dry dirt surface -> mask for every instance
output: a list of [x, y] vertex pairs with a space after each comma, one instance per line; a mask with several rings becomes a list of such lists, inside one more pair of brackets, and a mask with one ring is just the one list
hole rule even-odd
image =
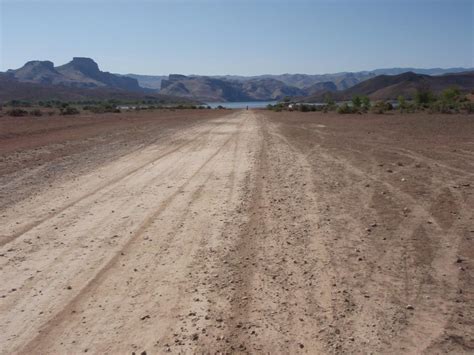
[[0, 118], [0, 354], [43, 354], [274, 353], [293, 354], [472, 354], [474, 350], [474, 121], [473, 115], [346, 115], [311, 113], [272, 113], [264, 111], [238, 111], [196, 110], [168, 112], [161, 111], [68, 117]]

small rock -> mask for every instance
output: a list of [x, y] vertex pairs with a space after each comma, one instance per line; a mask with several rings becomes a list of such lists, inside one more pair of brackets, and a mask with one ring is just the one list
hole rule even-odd
[[411, 305], [407, 305], [406, 308], [408, 310], [414, 310], [414, 307]]

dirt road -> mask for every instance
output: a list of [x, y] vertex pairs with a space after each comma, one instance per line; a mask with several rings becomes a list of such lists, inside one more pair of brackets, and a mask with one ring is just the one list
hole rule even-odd
[[470, 353], [474, 352], [474, 120], [468, 116], [392, 115], [376, 116], [205, 110], [92, 116], [73, 119], [54, 117], [40, 120], [1, 118], [0, 153], [0, 353], [32, 354], [93, 353], [326, 353]]

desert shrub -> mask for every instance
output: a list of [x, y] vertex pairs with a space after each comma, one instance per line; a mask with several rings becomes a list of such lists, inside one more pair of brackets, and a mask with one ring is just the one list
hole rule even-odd
[[467, 113], [471, 114], [474, 113], [474, 102], [464, 101], [466, 102], [462, 102], [460, 106], [460, 110]]
[[397, 99], [398, 103], [398, 107], [401, 112], [402, 112], [407, 109], [407, 104], [406, 100], [404, 96], [400, 95]]
[[363, 95], [365, 96], [361, 96], [361, 108], [366, 111], [368, 111], [370, 109], [371, 105], [370, 98], [369, 100], [368, 96]]
[[342, 114], [349, 114], [358, 112], [358, 109], [352, 106], [347, 103], [345, 103], [341, 105], [337, 108], [337, 113]]
[[425, 86], [423, 86], [418, 88], [415, 94], [415, 102], [418, 107], [429, 107], [429, 104], [435, 101], [436, 97], [429, 87]]
[[444, 90], [441, 97], [443, 101], [448, 102], [457, 102], [461, 100], [461, 95], [459, 89], [455, 88], [456, 87], [452, 87]]
[[311, 109], [310, 105], [301, 104], [297, 106], [300, 112], [307, 112], [311, 111]]
[[359, 96], [357, 95], [352, 98], [352, 106], [357, 109], [361, 108], [362, 104], [362, 98]]
[[335, 102], [331, 93], [325, 93], [323, 99], [323, 101], [326, 105], [330, 106], [334, 106], [335, 104]]
[[29, 101], [19, 100], [12, 100], [8, 102], [7, 102], [6, 106], [7, 105], [11, 107], [30, 107], [32, 106], [30, 102]]
[[27, 111], [23, 109], [18, 108], [14, 108], [7, 111], [6, 114], [13, 117], [19, 117], [28, 115], [28, 111]]
[[414, 104], [406, 100], [405, 97], [400, 95], [397, 99], [398, 103], [398, 108], [401, 113], [409, 113], [414, 112], [416, 108]]
[[374, 113], [379, 114], [383, 114], [387, 111], [389, 111], [393, 110], [393, 105], [389, 102], [381, 101], [377, 101], [372, 107], [371, 111]]
[[463, 105], [467, 100], [467, 98], [461, 95], [460, 91], [456, 88], [452, 87], [444, 90], [437, 100], [431, 102], [429, 106], [430, 112], [441, 113], [455, 113], [459, 112], [463, 109]]
[[78, 109], [74, 107], [68, 106], [61, 108], [60, 113], [62, 115], [75, 115], [80, 113]]
[[34, 116], [39, 117], [43, 115], [43, 112], [39, 109], [34, 109], [30, 111], [30, 115]]
[[286, 104], [284, 103], [278, 103], [274, 105], [270, 104], [268, 104], [266, 108], [269, 110], [275, 111], [276, 112], [280, 112], [287, 108]]
[[84, 110], [87, 110], [94, 113], [105, 113], [109, 112], [114, 113], [120, 113], [121, 111], [115, 105], [107, 103], [101, 103], [103, 104], [95, 105], [88, 105], [83, 107]]
[[354, 112], [367, 112], [370, 108], [370, 100], [367, 96], [363, 95], [361, 96], [357, 95], [352, 98], [352, 107]]

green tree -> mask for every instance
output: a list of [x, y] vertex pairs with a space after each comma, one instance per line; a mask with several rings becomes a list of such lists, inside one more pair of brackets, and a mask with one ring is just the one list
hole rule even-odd
[[459, 100], [460, 96], [460, 90], [454, 87], [450, 87], [452, 88], [448, 88], [443, 91], [442, 96], [443, 100], [449, 103], [453, 103]]
[[330, 94], [329, 92], [324, 94], [324, 98], [323, 99], [325, 104], [329, 106], [331, 106], [335, 105], [335, 102], [331, 93]]
[[352, 101], [353, 107], [358, 109], [361, 108], [362, 102], [362, 101], [361, 97], [357, 95], [352, 98]]
[[362, 108], [366, 109], [364, 110], [369, 110], [371, 105], [369, 97], [364, 95], [364, 96], [361, 97], [361, 102]]
[[399, 95], [397, 99], [400, 110], [406, 109], [407, 105], [405, 97], [403, 95]]
[[435, 101], [435, 97], [433, 93], [430, 88], [426, 86], [422, 86], [417, 89], [415, 96], [415, 101], [418, 106], [425, 106], [429, 104], [434, 101]]

